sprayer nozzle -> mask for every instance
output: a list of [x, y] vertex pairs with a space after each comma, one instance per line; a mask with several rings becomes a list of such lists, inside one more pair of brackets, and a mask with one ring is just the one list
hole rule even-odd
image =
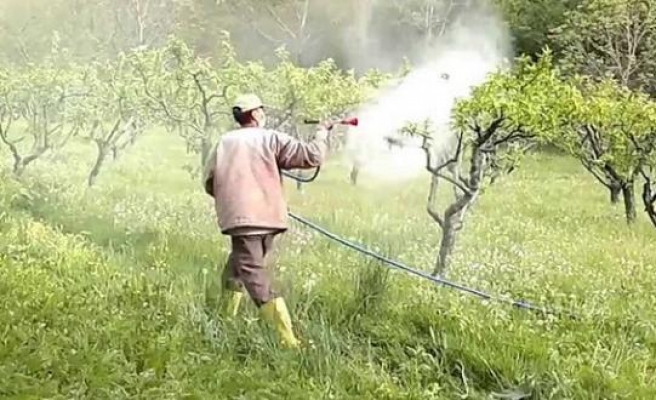
[[358, 118], [357, 117], [354, 117], [346, 119], [340, 122], [343, 124], [355, 126], [358, 126], [359, 122]]

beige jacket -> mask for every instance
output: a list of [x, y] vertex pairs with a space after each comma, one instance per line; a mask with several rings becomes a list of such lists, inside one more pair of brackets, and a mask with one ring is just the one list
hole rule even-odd
[[283, 191], [280, 170], [313, 168], [322, 165], [327, 151], [327, 144], [322, 140], [317, 140], [307, 143], [302, 142], [287, 134], [272, 130], [260, 128], [241, 128], [229, 132], [222, 136], [209, 158], [205, 168], [203, 179], [206, 193], [214, 197], [219, 227], [222, 233], [233, 235], [255, 234], [276, 231], [283, 231], [287, 230], [287, 206]]

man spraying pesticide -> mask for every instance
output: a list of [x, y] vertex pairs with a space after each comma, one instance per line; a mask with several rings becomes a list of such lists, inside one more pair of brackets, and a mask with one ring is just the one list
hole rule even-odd
[[321, 123], [312, 142], [304, 143], [285, 133], [265, 128], [267, 118], [261, 99], [253, 94], [246, 94], [238, 97], [232, 109], [233, 116], [239, 127], [223, 135], [210, 156], [204, 170], [204, 190], [214, 198], [218, 222], [221, 232], [231, 237], [231, 251], [222, 276], [223, 287], [229, 293], [228, 310], [232, 316], [236, 315], [245, 289], [260, 311], [262, 316], [275, 326], [284, 343], [290, 347], [298, 347], [299, 342], [293, 332], [291, 320], [284, 299], [276, 294], [271, 286], [271, 281], [265, 269], [266, 260], [272, 249], [274, 238], [287, 230], [287, 207], [283, 192], [281, 170], [318, 168], [323, 164], [327, 151], [328, 134], [334, 123], [328, 122]]

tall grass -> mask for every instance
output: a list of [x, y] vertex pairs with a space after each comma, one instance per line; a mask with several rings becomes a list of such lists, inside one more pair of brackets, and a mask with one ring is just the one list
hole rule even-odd
[[[246, 301], [237, 319], [218, 318], [218, 275], [228, 253], [228, 241], [217, 232], [211, 201], [180, 167], [189, 160], [182, 145], [164, 135], [153, 134], [103, 172], [95, 189], [84, 188], [84, 175], [91, 161], [82, 147], [59, 159], [38, 161], [20, 184], [4, 174], [0, 191], [0, 397], [12, 399], [51, 398], [128, 399], [294, 399], [613, 398], [656, 399], [656, 343], [653, 287], [656, 283], [656, 234], [644, 219], [631, 228], [623, 224], [622, 210], [609, 205], [605, 191], [571, 160], [557, 155], [534, 155], [517, 172], [488, 190], [474, 209], [458, 243], [450, 279], [501, 295], [573, 309], [582, 317], [577, 320], [547, 318], [478, 299], [393, 271], [292, 222], [292, 229], [278, 243], [275, 268], [276, 285], [287, 299], [305, 348], [297, 352], [282, 349], [270, 327], [258, 319], [256, 308]], [[348, 171], [334, 163], [302, 194], [287, 185], [290, 208], [336, 232], [416, 267], [430, 270], [439, 235], [425, 212], [427, 178], [396, 188], [365, 181], [361, 188], [348, 185]]]

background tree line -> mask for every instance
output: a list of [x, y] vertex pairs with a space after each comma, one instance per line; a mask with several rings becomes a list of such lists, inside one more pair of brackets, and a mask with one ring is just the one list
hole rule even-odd
[[[365, 68], [389, 64], [387, 55], [398, 56], [389, 67], [395, 69], [403, 55], [415, 60], [426, 50], [420, 44], [430, 43], [444, 33], [459, 16], [473, 9], [491, 5], [485, 0], [240, 0], [51, 0], [46, 7], [40, 0], [4, 0], [0, 5], [0, 56], [4, 63], [39, 62], [50, 53], [53, 45], [66, 50], [68, 59], [82, 62], [115, 58], [120, 53], [138, 47], [162, 45], [168, 36], [173, 34], [183, 39], [201, 56], [218, 56], [217, 44], [225, 30], [232, 32], [232, 39], [240, 57], [275, 62], [275, 48], [286, 45], [294, 60], [305, 67], [330, 57], [342, 68]], [[548, 33], [564, 21], [566, 12], [575, 8], [581, 0], [493, 0], [512, 32], [516, 54], [535, 55], [544, 46], [553, 42]], [[353, 55], [365, 53], [372, 58], [368, 64], [354, 66]]]

